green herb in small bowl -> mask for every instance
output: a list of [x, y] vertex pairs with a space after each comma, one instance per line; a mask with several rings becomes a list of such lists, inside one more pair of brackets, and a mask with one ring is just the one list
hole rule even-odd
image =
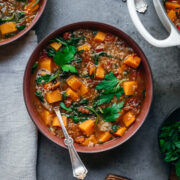
[[172, 112], [168, 117], [163, 123], [161, 127], [160, 126], [159, 135], [158, 137], [159, 141], [160, 151], [162, 155], [164, 161], [173, 165], [175, 165], [177, 178], [180, 179], [180, 108]]

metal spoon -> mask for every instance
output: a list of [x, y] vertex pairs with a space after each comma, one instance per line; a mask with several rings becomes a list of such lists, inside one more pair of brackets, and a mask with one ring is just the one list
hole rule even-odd
[[54, 111], [56, 114], [60, 122], [61, 126], [62, 129], [65, 137], [64, 142], [65, 144], [68, 148], [70, 156], [72, 166], [73, 174], [73, 175], [75, 178], [83, 180], [86, 176], [86, 175], [88, 172], [88, 171], [83, 163], [80, 158], [77, 152], [74, 147], [73, 142], [74, 142], [73, 140], [69, 135], [64, 125], [59, 108], [60, 107], [54, 107]]

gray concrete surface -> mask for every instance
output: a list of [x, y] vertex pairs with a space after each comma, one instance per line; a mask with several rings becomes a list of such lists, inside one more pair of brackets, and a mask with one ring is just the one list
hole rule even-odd
[[[136, 134], [135, 136], [122, 146], [107, 152], [96, 154], [79, 154], [89, 170], [86, 180], [103, 180], [108, 173], [112, 173], [117, 174], [131, 178], [134, 180], [168, 180], [169, 167], [160, 159], [157, 140], [158, 127], [170, 109], [175, 106], [180, 105], [180, 49], [174, 47], [172, 48], [160, 49], [153, 47], [143, 40], [143, 39], [136, 30], [130, 19], [126, 4], [119, 0], [49, 0], [45, 12], [35, 28], [37, 31], [38, 39], [40, 40], [48, 34], [60, 27], [67, 24], [79, 21], [89, 20], [102, 22], [110, 24], [119, 28], [131, 36], [140, 46], [148, 58], [153, 73], [154, 81], [154, 99], [150, 113], [144, 124]], [[37, 172], [38, 180], [73, 180], [71, 167], [67, 151], [51, 142], [41, 134], [39, 134], [39, 148], [37, 166]], [[152, 2], [147, 0], [149, 7], [147, 12], [145, 15], [141, 15], [142, 20], [151, 33], [157, 37], [162, 38], [167, 36], [167, 32], [161, 24], [154, 10]]]

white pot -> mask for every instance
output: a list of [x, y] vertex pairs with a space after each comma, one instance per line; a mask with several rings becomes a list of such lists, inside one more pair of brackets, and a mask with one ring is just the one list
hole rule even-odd
[[170, 34], [169, 37], [163, 40], [159, 40], [153, 37], [146, 29], [140, 20], [136, 11], [135, 2], [136, 1], [142, 1], [140, 0], [127, 0], [127, 2], [129, 13], [133, 22], [135, 26], [139, 32], [144, 38], [147, 41], [152, 45], [158, 47], [164, 48], [166, 47], [179, 46], [180, 44], [180, 33], [175, 26], [168, 17], [164, 6], [164, 0], [153, 0], [154, 5], [157, 13], [161, 21]]

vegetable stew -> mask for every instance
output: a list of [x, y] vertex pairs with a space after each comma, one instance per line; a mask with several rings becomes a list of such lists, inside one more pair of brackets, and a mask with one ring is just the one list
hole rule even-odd
[[63, 120], [68, 132], [75, 142], [85, 146], [96, 146], [124, 135], [135, 121], [141, 110], [146, 94], [144, 74], [141, 65], [141, 58], [120, 38], [112, 34], [94, 30], [84, 29], [80, 29], [72, 32], [66, 32], [49, 41], [49, 43], [40, 53], [39, 57], [34, 64], [32, 68], [31, 83], [31, 96], [33, 100], [34, 108], [39, 114], [43, 122], [52, 134], [60, 138], [64, 138], [60, 123], [53, 110], [54, 107], [59, 106]]
[[29, 26], [35, 17], [40, 5], [40, 0], [0, 0], [0, 41], [2, 41], [6, 39], [16, 35], [21, 31], [25, 29], [25, 28]]
[[180, 0], [166, 0], [165, 3], [166, 13], [167, 11], [168, 16], [170, 19], [175, 25], [180, 32]]

